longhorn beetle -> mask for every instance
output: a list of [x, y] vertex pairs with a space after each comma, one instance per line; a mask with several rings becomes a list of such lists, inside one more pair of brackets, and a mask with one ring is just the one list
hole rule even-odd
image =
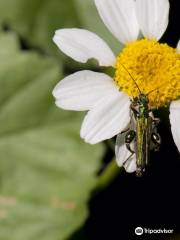
[[[125, 162], [125, 163], [131, 158], [133, 154], [136, 154], [136, 166], [137, 164], [136, 172], [136, 176], [141, 177], [145, 171], [145, 169], [149, 162], [149, 158], [150, 148], [154, 149], [156, 152], [159, 148], [161, 143], [161, 138], [157, 131], [157, 126], [160, 121], [160, 118], [154, 118], [152, 110], [150, 110], [148, 105], [149, 103], [148, 95], [158, 89], [155, 89], [146, 94], [142, 93], [140, 89], [135, 80], [125, 66], [121, 64], [130, 76], [134, 82], [139, 92], [139, 95], [131, 100], [130, 111], [131, 116], [130, 127], [124, 132], [127, 132], [125, 136], [125, 143], [127, 148], [131, 154]], [[132, 145], [133, 143], [136, 149], [132, 149]], [[133, 122], [135, 126], [131, 126]]]

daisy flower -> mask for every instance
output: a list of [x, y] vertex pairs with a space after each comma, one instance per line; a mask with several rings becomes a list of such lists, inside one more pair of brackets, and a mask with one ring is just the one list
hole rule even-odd
[[[179, 125], [180, 115], [180, 78], [180, 41], [176, 49], [158, 42], [167, 28], [169, 12], [169, 0], [95, 0], [95, 4], [102, 20], [111, 33], [125, 46], [116, 58], [114, 54], [105, 42], [94, 33], [87, 30], [74, 28], [57, 30], [53, 39], [61, 51], [78, 62], [85, 63], [89, 59], [93, 58], [97, 60], [100, 66], [109, 66], [113, 67], [115, 71], [114, 78], [102, 73], [95, 72], [87, 70], [77, 72], [60, 81], [53, 90], [53, 94], [56, 100], [56, 105], [60, 108], [79, 111], [88, 111], [82, 124], [80, 135], [87, 143], [94, 144], [113, 137], [117, 135], [115, 150], [117, 162], [118, 166], [124, 166], [127, 172], [132, 172], [136, 171], [136, 158], [135, 154], [126, 162], [130, 154], [125, 144], [121, 133], [127, 126], [130, 121], [130, 100], [139, 95], [137, 84], [143, 94], [152, 93], [148, 95], [149, 103], [150, 110], [164, 106], [170, 106], [170, 117], [171, 129], [175, 144], [180, 152], [180, 129]], [[140, 30], [144, 38], [138, 39]], [[136, 81], [137, 85], [132, 80], [130, 73]]]

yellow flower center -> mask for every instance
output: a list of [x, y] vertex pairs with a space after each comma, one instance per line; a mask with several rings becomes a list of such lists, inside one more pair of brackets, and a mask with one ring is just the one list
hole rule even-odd
[[126, 45], [126, 46], [117, 58], [116, 63], [115, 80], [120, 89], [131, 97], [136, 97], [139, 95], [138, 86], [141, 92], [141, 93], [148, 94], [149, 104], [150, 108], [156, 108], [167, 105], [171, 101], [180, 98], [180, 54], [177, 53], [177, 50], [172, 48], [166, 44], [161, 44], [154, 40], [142, 39], [130, 43]]

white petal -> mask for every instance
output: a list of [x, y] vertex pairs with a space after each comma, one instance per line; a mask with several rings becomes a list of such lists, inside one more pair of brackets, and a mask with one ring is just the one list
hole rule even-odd
[[128, 97], [124, 94], [118, 91], [108, 95], [103, 98], [89, 111], [84, 120], [81, 129], [81, 137], [87, 142], [93, 144], [97, 143], [106, 139], [112, 138], [112, 137], [116, 135], [123, 130], [129, 121], [130, 119], [129, 114], [129, 110], [130, 102]]
[[86, 30], [74, 28], [72, 29], [61, 29], [56, 31], [53, 40], [59, 48], [62, 51], [67, 55], [75, 60], [84, 63], [88, 61], [86, 60], [93, 58], [97, 60], [101, 66], [114, 66], [115, 61], [115, 57], [113, 53], [104, 40], [103, 40], [94, 33], [91, 32]]
[[180, 120], [180, 100], [176, 100], [178, 101], [173, 101], [170, 106], [170, 117], [171, 129], [174, 141], [180, 153], [180, 126], [179, 128]]
[[179, 40], [177, 46], [177, 50], [179, 54], [180, 52], [180, 40]]
[[114, 81], [107, 75], [103, 73], [99, 73], [91, 71], [85, 70], [84, 71], [80, 71], [68, 76], [57, 84], [53, 91], [53, 94], [56, 99], [56, 105], [64, 109], [75, 110], [83, 111], [84, 110], [88, 110], [92, 108], [95, 104], [98, 101], [102, 98], [111, 93], [116, 92], [118, 91]]
[[165, 31], [167, 27], [168, 23], [169, 11], [169, 1], [167, 0], [136, 0], [136, 9], [137, 17], [140, 27], [141, 30], [144, 36], [150, 39], [154, 39], [159, 40]]
[[[131, 156], [131, 152], [129, 152], [129, 151], [124, 143], [125, 143], [125, 134], [127, 133], [122, 133], [124, 134], [118, 134], [117, 138], [116, 139], [115, 151], [116, 159], [118, 166], [120, 167], [124, 166], [125, 170], [130, 173], [136, 171], [136, 156], [135, 154]], [[134, 150], [133, 147], [132, 150]]]
[[135, 8], [135, 1], [133, 0], [95, 0], [95, 3], [99, 13], [104, 23], [111, 32], [120, 42], [125, 43], [132, 41], [137, 39], [139, 32], [139, 28], [136, 17]]
[[134, 155], [129, 159], [128, 160], [124, 165], [124, 169], [125, 167], [126, 172], [130, 173], [135, 172], [137, 167], [136, 162], [136, 156]]

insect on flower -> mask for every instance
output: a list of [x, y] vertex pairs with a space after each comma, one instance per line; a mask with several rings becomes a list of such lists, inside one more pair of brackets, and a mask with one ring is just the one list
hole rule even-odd
[[[87, 70], [77, 72], [60, 81], [53, 90], [53, 94], [56, 100], [56, 105], [60, 108], [79, 111], [88, 111], [82, 125], [80, 135], [87, 143], [94, 144], [113, 137], [117, 135], [115, 150], [117, 164], [124, 167], [127, 172], [136, 172], [139, 177], [142, 174], [149, 160], [148, 156], [150, 148], [158, 150], [161, 140], [157, 130], [158, 119], [154, 118], [153, 114], [153, 110], [163, 106], [170, 106], [170, 120], [172, 133], [174, 141], [180, 152], [180, 130], [179, 126], [180, 112], [180, 41], [176, 49], [158, 41], [166, 30], [168, 24], [169, 8], [169, 0], [94, 0], [100, 16], [110, 32], [125, 46], [116, 58], [114, 54], [105, 42], [94, 33], [86, 30], [74, 28], [57, 30], [53, 39], [59, 48], [67, 55], [77, 61], [84, 63], [92, 57], [98, 61], [100, 66], [110, 66], [114, 68], [115, 72], [113, 79], [105, 74]], [[138, 39], [140, 30], [145, 38]]]
[[[146, 94], [143, 94], [140, 89], [135, 80], [131, 75], [127, 69], [122, 65], [123, 67], [128, 73], [134, 82], [139, 92], [139, 96], [131, 100], [130, 110], [131, 112], [131, 120], [129, 126], [129, 128], [122, 133], [126, 133], [125, 138], [125, 143], [127, 148], [131, 154], [126, 160], [124, 164], [136, 153], [136, 176], [141, 177], [145, 169], [149, 162], [149, 158], [150, 146], [152, 146], [151, 148], [158, 151], [161, 143], [161, 138], [157, 131], [156, 127], [160, 120], [159, 118], [154, 118], [152, 110], [150, 110], [148, 104], [149, 102], [148, 95], [157, 90], [155, 89]], [[133, 151], [131, 145], [134, 140], [135, 149]], [[131, 123], [134, 121], [134, 124]]]

